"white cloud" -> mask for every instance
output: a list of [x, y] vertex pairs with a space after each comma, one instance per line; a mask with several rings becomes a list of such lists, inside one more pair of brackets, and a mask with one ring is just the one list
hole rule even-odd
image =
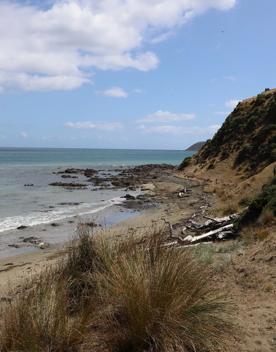
[[21, 131], [19, 135], [21, 138], [26, 139], [28, 138], [28, 134], [24, 131]]
[[65, 123], [65, 127], [69, 128], [80, 129], [84, 129], [88, 130], [90, 129], [95, 130], [108, 131], [112, 131], [120, 129], [123, 127], [121, 123], [117, 122], [96, 123], [95, 122], [87, 121], [82, 121], [80, 122], [69, 122]]
[[176, 135], [187, 135], [200, 136], [213, 135], [220, 127], [220, 125], [212, 125], [205, 127], [196, 127], [198, 126], [191, 127], [187, 127], [179, 125], [163, 125], [151, 126], [141, 125], [139, 126], [141, 130], [147, 133], [165, 134]]
[[226, 107], [233, 110], [237, 105], [240, 101], [241, 100], [236, 99], [232, 99], [228, 101], [225, 103], [225, 105]]
[[195, 118], [195, 114], [177, 113], [172, 113], [168, 111], [165, 111], [159, 110], [137, 121], [140, 122], [146, 123], [163, 122], [169, 122], [186, 121], [191, 120]]
[[236, 0], [100, 0], [52, 0], [44, 7], [23, 4], [18, 0], [0, 1], [0, 33], [6, 33], [0, 36], [0, 91], [11, 89], [31, 90], [74, 89], [92, 80], [90, 75], [91, 69], [114, 70], [129, 68], [145, 71], [157, 68], [159, 61], [155, 53], [144, 50], [144, 44], [164, 40], [172, 32], [192, 18], [210, 9], [227, 10], [235, 6]]
[[119, 87], [112, 87], [102, 92], [103, 95], [109, 97], [121, 98], [125, 98], [128, 97], [129, 94], [123, 89]]

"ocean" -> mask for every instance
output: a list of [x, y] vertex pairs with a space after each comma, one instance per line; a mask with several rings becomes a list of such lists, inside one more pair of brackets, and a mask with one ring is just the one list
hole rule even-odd
[[[101, 170], [114, 170], [119, 167], [154, 163], [158, 164], [163, 163], [177, 165], [187, 156], [192, 154], [188, 152], [176, 150], [119, 150], [97, 149], [74, 149], [30, 148], [0, 148], [0, 252], [3, 244], [3, 239], [12, 233], [18, 232], [17, 228], [21, 226], [32, 227], [43, 224], [48, 224], [58, 221], [86, 215], [98, 214], [123, 202], [122, 197], [126, 192], [122, 189], [106, 189], [94, 190], [90, 184], [86, 190], [67, 190], [60, 187], [49, 186], [51, 182], [61, 181], [60, 176], [55, 173], [69, 167], [90, 168]], [[86, 182], [86, 178], [80, 175], [77, 182]], [[34, 185], [29, 188], [29, 184]]]

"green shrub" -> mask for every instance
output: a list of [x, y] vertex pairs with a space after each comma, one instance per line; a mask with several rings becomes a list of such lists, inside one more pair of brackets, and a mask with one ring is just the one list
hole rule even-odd
[[179, 166], [178, 168], [179, 170], [183, 170], [184, 168], [191, 164], [192, 157], [186, 157]]
[[240, 228], [245, 225], [247, 225], [256, 222], [262, 213], [268, 210], [276, 217], [276, 178], [275, 176], [270, 185], [264, 187], [260, 195], [255, 198], [250, 204], [248, 208], [236, 225], [239, 229]]

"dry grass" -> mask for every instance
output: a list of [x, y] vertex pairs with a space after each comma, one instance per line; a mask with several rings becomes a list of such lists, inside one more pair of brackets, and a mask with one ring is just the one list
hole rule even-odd
[[163, 247], [161, 239], [163, 234], [158, 231], [147, 239], [138, 243], [133, 237], [119, 241], [109, 241], [96, 239], [82, 228], [79, 241], [70, 248], [67, 259], [57, 267], [48, 270], [25, 285], [22, 293], [17, 295], [13, 301], [3, 309], [0, 329], [0, 350], [4, 352], [18, 351], [27, 352], [66, 352], [95, 351], [95, 343], [100, 346], [99, 351], [135, 352], [154, 351], [209, 352], [228, 351], [234, 330], [231, 321], [231, 306], [213, 284], [211, 271], [206, 264], [195, 258], [191, 251]]
[[98, 275], [99, 291], [103, 307], [107, 307], [102, 313], [101, 317], [102, 325], [102, 337], [110, 351], [131, 351], [226, 351], [233, 330], [228, 318], [229, 308], [221, 294], [213, 287], [209, 269], [195, 258], [190, 251], [163, 248], [158, 238], [152, 238], [150, 242], [141, 246], [130, 244], [127, 251], [121, 252], [119, 256], [115, 255], [109, 263], [109, 268]]
[[91, 301], [91, 297], [95, 295], [96, 284], [92, 279], [94, 273], [101, 270], [103, 263], [103, 261], [98, 253], [98, 241], [94, 239], [93, 230], [83, 224], [79, 224], [77, 231], [77, 238], [73, 241], [68, 249], [68, 253], [67, 256], [60, 265], [58, 270], [61, 276], [61, 279], [67, 281], [67, 290], [66, 290], [69, 309], [72, 314], [86, 308]]
[[261, 226], [248, 226], [244, 228], [243, 229], [241, 233], [242, 238], [245, 243], [249, 243], [254, 242], [257, 240], [261, 241], [265, 239], [270, 235], [270, 231], [269, 228], [265, 228]]
[[6, 306], [2, 312], [0, 335], [0, 349], [2, 352], [15, 351], [27, 352], [46, 351], [56, 352], [77, 351], [83, 340], [83, 332], [85, 328], [84, 313], [77, 318], [72, 319], [68, 314], [67, 288], [65, 280], [60, 280], [56, 270], [50, 269], [26, 285], [22, 293], [16, 296], [12, 302]]
[[265, 209], [260, 216], [257, 222], [258, 224], [263, 225], [268, 225], [272, 224], [276, 221], [276, 217], [274, 215], [273, 211], [269, 209]]

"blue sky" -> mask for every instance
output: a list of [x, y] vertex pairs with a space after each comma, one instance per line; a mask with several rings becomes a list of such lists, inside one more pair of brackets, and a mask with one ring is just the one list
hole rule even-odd
[[0, 146], [35, 147], [145, 148], [151, 149], [182, 149], [199, 140], [210, 138], [239, 100], [257, 94], [266, 88], [275, 86], [276, 60], [275, 22], [276, 4], [274, 0], [154, 0], [103, 0], [101, 6], [96, 0], [46, 1], [6, 1], [0, 0]]

